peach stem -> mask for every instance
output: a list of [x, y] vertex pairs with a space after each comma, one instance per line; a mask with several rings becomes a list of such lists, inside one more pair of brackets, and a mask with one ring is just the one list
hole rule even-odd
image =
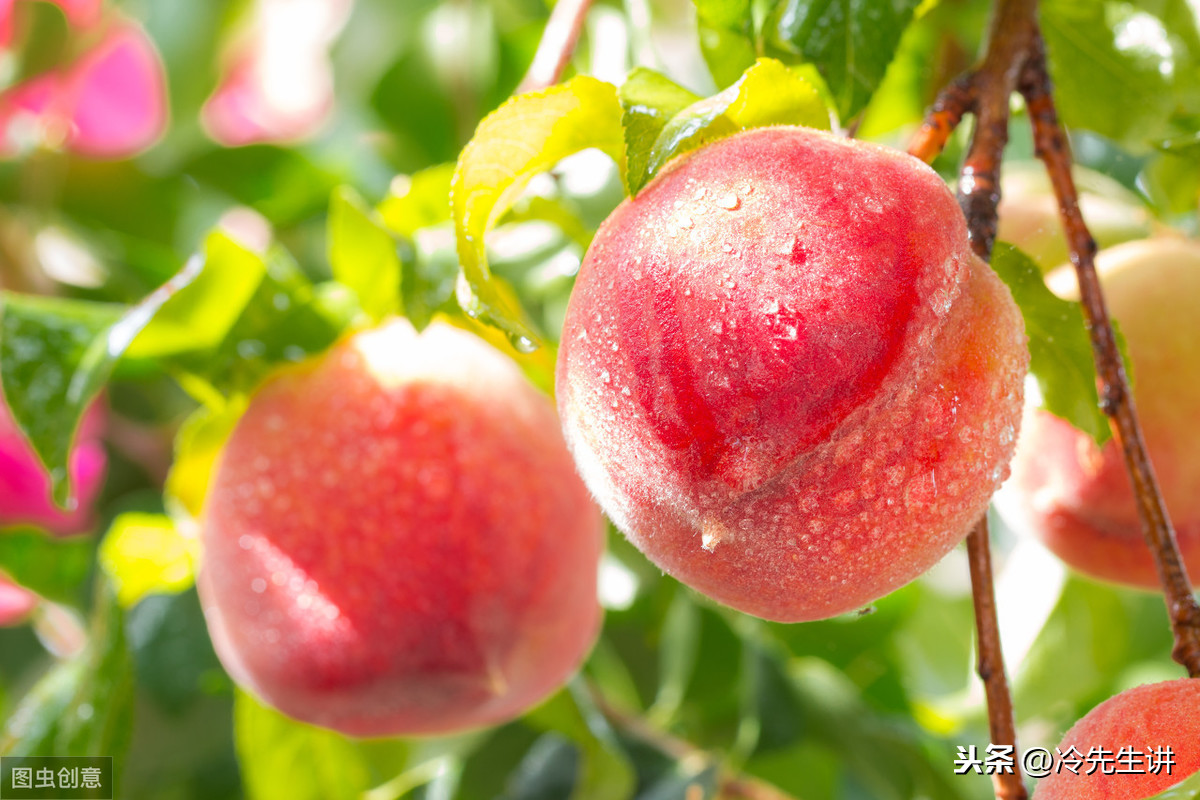
[[558, 0], [551, 13], [530, 66], [517, 89], [517, 94], [547, 88], [559, 81], [577, 45], [591, 0]]

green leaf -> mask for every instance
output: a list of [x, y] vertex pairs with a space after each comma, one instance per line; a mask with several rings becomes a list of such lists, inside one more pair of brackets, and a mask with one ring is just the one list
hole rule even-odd
[[193, 519], [199, 519], [211, 474], [221, 449], [246, 407], [246, 398], [238, 395], [222, 406], [202, 406], [187, 418], [176, 435], [174, 457], [168, 474], [164, 493], [169, 511], [186, 515]]
[[[857, 688], [845, 674], [819, 659], [798, 657], [786, 665], [786, 674], [780, 676], [790, 684], [793, 697], [798, 706], [798, 715], [815, 741], [835, 753], [847, 775], [866, 790], [866, 795], [879, 800], [902, 800], [916, 796], [944, 799], [961, 798], [955, 775], [935, 759], [932, 763], [922, 751], [915, 724], [901, 720], [890, 721], [874, 713], [863, 701]], [[947, 744], [946, 763], [953, 756]]]
[[97, 582], [97, 597], [89, 630], [89, 643], [80, 655], [55, 667], [32, 688], [11, 716], [0, 738], [0, 754], [7, 756], [29, 755], [46, 756], [92, 756], [100, 754], [114, 756], [114, 775], [118, 775], [132, 736], [134, 689], [133, 661], [126, 640], [123, 613], [110, 588], [102, 580]]
[[487, 262], [485, 237], [531, 179], [567, 156], [588, 148], [598, 148], [617, 162], [622, 174], [626, 173], [621, 111], [614, 86], [581, 75], [566, 83], [510, 99], [482, 121], [458, 160], [450, 192], [462, 278], [458, 300], [468, 314], [501, 328], [519, 349], [527, 351], [537, 346], [539, 338], [520, 305], [504, 293], [493, 278]]
[[48, 599], [75, 606], [81, 601], [80, 592], [90, 573], [94, 542], [87, 538], [74, 537], [62, 538], [31, 528], [17, 528], [0, 531], [0, 569], [19, 584]]
[[0, 293], [0, 383], [13, 416], [50, 474], [54, 501], [63, 506], [69, 499], [68, 459], [72, 440], [88, 403], [107, 379], [119, 350], [113, 355], [107, 334], [124, 312], [120, 306], [83, 301], [5, 293]]
[[816, 67], [827, 83], [843, 120], [850, 119], [864, 108], [880, 83], [920, 0], [774, 0], [763, 24], [762, 33], [765, 53], [791, 63], [809, 62]]
[[[698, 101], [675, 113], [662, 127], [648, 153], [632, 146], [644, 144], [645, 136], [640, 134], [629, 149], [630, 164], [644, 162], [644, 172], [640, 174], [629, 173], [630, 190], [636, 192], [673, 158], [713, 140], [745, 129], [771, 125], [790, 124], [829, 129], [829, 114], [816, 89], [799, 74], [773, 59], [759, 59], [733, 86], [711, 97]], [[649, 127], [643, 119], [634, 119], [643, 133]]]
[[[211, 309], [223, 317], [220, 324], [207, 328], [203, 347], [163, 355], [165, 363], [177, 373], [184, 388], [207, 404], [221, 407], [228, 395], [249, 391], [280, 364], [298, 362], [327, 348], [340, 334], [355, 306], [353, 293], [343, 290], [350, 297], [341, 297], [336, 305], [328, 302], [332, 296], [315, 288], [288, 253], [276, 245], [263, 256], [246, 249], [219, 232], [210, 235], [205, 270], [211, 269], [215, 280], [237, 279], [237, 295], [229, 300], [229, 309]], [[219, 294], [207, 295], [197, 309], [222, 302]], [[205, 320], [192, 318], [187, 323], [204, 328]]]
[[1200, 46], [1196, 13], [1185, 3], [1164, 3], [1153, 0], [1091, 0], [1047, 0], [1040, 5], [1040, 20], [1045, 37], [1058, 110], [1066, 126], [1091, 129], [1130, 147], [1144, 150], [1149, 143], [1187, 130], [1174, 120], [1177, 111], [1188, 106], [1195, 110], [1197, 84], [1200, 73]]
[[655, 143], [668, 123], [681, 111], [700, 100], [699, 96], [673, 82], [668, 78], [650, 69], [640, 67], [633, 70], [619, 89], [618, 94], [623, 110], [622, 121], [628, 158], [626, 182], [635, 195], [651, 177], [649, 159]]
[[397, 250], [398, 243], [382, 225], [356, 192], [351, 187], [341, 186], [333, 192], [328, 219], [328, 257], [334, 279], [346, 285], [357, 293], [363, 310], [377, 322], [400, 310], [401, 263]]
[[194, 257], [192, 277], [174, 291], [128, 348], [127, 355], [133, 358], [150, 358], [212, 349], [223, 341], [259, 285], [266, 269], [262, 258], [238, 244], [222, 232], [213, 232], [206, 241], [203, 258]]
[[[237, 750], [247, 797], [256, 800], [286, 796], [294, 800], [356, 800], [374, 784], [369, 766], [352, 741], [334, 732], [299, 723], [263, 705], [245, 693], [238, 691], [234, 706], [234, 731]], [[401, 754], [397, 768], [404, 762]]]
[[587, 689], [578, 678], [567, 687], [525, 716], [525, 721], [534, 726], [559, 733], [571, 740], [579, 747], [581, 759], [574, 788], [569, 800], [626, 800], [632, 797], [636, 782], [633, 768], [604, 717], [593, 703]]
[[697, 13], [699, 39], [702, 53], [716, 84], [721, 87], [729, 86], [747, 69], [752, 66], [758, 54], [751, 0], [694, 0]]
[[450, 207], [450, 190], [455, 168], [455, 164], [441, 164], [415, 173], [410, 176], [398, 176], [392, 183], [391, 192], [381, 203], [378, 210], [385, 225], [396, 234], [410, 238], [418, 230], [449, 222], [451, 218]]
[[479, 738], [476, 734], [418, 741], [395, 739], [355, 740], [332, 731], [298, 722], [262, 704], [246, 693], [238, 690], [234, 704], [234, 736], [247, 796], [251, 800], [273, 800], [282, 796], [294, 800], [392, 800], [433, 779], [477, 744]]
[[1112, 435], [1107, 420], [1100, 408], [1092, 350], [1079, 303], [1062, 300], [1049, 291], [1036, 264], [1014, 246], [999, 241], [993, 252], [992, 267], [1008, 286], [1024, 318], [1030, 353], [1030, 371], [1037, 381], [1042, 397], [1042, 407], [1090, 435], [1100, 447]]
[[193, 585], [199, 553], [198, 539], [182, 535], [173, 522], [164, 515], [129, 512], [120, 515], [114, 520], [100, 547], [99, 563], [111, 580], [119, 603], [129, 609], [149, 593], [178, 593]]
[[654, 704], [649, 713], [651, 719], [663, 726], [669, 725], [683, 701], [697, 663], [700, 635], [700, 615], [698, 609], [686, 591], [679, 591], [670, 606], [664, 621], [660, 644], [661, 678]]

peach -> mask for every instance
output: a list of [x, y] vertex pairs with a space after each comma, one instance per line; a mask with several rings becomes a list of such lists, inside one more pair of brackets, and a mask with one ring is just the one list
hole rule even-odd
[[598, 231], [585, 259], [569, 304], [558, 362], [557, 393], [568, 442], [586, 482], [616, 525], [660, 568], [722, 603], [761, 617], [783, 621], [816, 620], [859, 608], [919, 575], [962, 539], [1006, 474], [1017, 430], [1027, 358], [1022, 320], [1005, 285], [969, 248], [963, 216], [946, 186], [932, 170], [904, 153], [807, 129], [779, 127], [743, 132], [672, 161], [635, 199], [624, 201]]
[[59, 509], [52, 501], [49, 477], [34, 451], [16, 425], [7, 406], [0, 396], [0, 527], [30, 525], [63, 535], [82, 532], [92, 525], [94, 501], [102, 486], [106, 468], [106, 454], [100, 440], [100, 432], [103, 426], [103, 410], [99, 404], [93, 404], [82, 419], [74, 448], [69, 459], [68, 471], [72, 482], [73, 506], [70, 510]]
[[[1152, 797], [1180, 783], [1200, 769], [1200, 748], [1196, 747], [1197, 733], [1196, 721], [1200, 716], [1200, 680], [1185, 678], [1130, 689], [1104, 701], [1076, 723], [1066, 734], [1058, 748], [1077, 767], [1077, 772], [1062, 765], [1038, 783], [1034, 800], [1139, 800]], [[1175, 763], [1153, 770], [1156, 760], [1153, 754], [1169, 749]], [[1124, 759], [1117, 755], [1126, 747]]]
[[[1149, 453], [1191, 577], [1200, 576], [1200, 429], [1200, 319], [1195, 312], [1200, 301], [1200, 242], [1165, 237], [1122, 244], [1100, 252], [1095, 262], [1110, 310], [1125, 335], [1134, 379], [1134, 396]], [[1153, 589], [1159, 586], [1155, 565], [1143, 537], [1130, 483], [1118, 443], [1112, 439], [1099, 449], [1087, 434], [1045, 411], [1030, 409], [1013, 464], [1012, 495], [1004, 510], [1018, 528], [1032, 529], [1054, 553], [1079, 571], [1101, 579]], [[1051, 287], [1067, 297], [1075, 290], [1073, 269], [1065, 267], [1047, 277]]]
[[223, 450], [206, 500], [199, 590], [216, 651], [234, 680], [291, 717], [357, 736], [434, 734], [490, 725], [515, 716], [553, 691], [578, 667], [597, 634], [600, 618], [595, 579], [602, 545], [602, 519], [574, 470], [551, 403], [531, 385], [513, 362], [469, 333], [437, 322], [418, 335], [407, 321], [398, 320], [347, 339], [325, 355], [273, 377], [257, 391]]

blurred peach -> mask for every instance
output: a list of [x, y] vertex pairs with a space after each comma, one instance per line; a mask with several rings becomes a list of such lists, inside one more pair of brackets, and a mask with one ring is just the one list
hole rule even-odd
[[225, 69], [219, 85], [202, 109], [202, 122], [209, 135], [224, 146], [239, 146], [263, 142], [293, 141], [309, 137], [319, 131], [333, 109], [333, 77], [327, 51], [345, 23], [352, 5], [351, 0], [259, 0], [249, 25], [233, 40], [225, 55]]

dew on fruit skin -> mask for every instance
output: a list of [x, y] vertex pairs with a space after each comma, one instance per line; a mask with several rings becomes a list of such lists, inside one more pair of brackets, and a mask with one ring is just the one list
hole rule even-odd
[[688, 216], [682, 216], [677, 222], [678, 228], [685, 230], [689, 230], [693, 228], [694, 224], [692, 218]]
[[726, 253], [734, 253], [734, 247], [729, 243], [725, 243], [722, 247], [722, 251]]
[[274, 628], [269, 628], [264, 631], [264, 638], [267, 642], [272, 644], [277, 643], [280, 639], [280, 634], [278, 630]]
[[626, 396], [630, 396], [631, 392], [630, 387], [626, 386], [621, 389], [621, 393]]
[[602, 382], [607, 384], [611, 382], [611, 378], [610, 374], [608, 370], [603, 370], [601, 373], [601, 378]]
[[242, 534], [238, 540], [238, 546], [244, 550], [251, 550], [254, 545], [254, 538], [247, 534]]
[[268, 415], [265, 420], [265, 425], [268, 431], [277, 432], [283, 430], [285, 426], [285, 421], [281, 415], [273, 413]]
[[734, 210], [738, 208], [740, 204], [740, 198], [735, 194], [731, 192], [723, 195], [716, 200], [716, 204], [720, 207], [727, 210]]
[[786, 340], [796, 340], [798, 337], [798, 330], [796, 326], [792, 325], [785, 325], [782, 338]]
[[256, 593], [260, 594], [266, 591], [267, 585], [267, 581], [260, 577], [255, 577], [251, 583], [251, 589]]
[[770, 315], [777, 314], [780, 308], [780, 305], [777, 299], [772, 298], [767, 300], [764, 304], [762, 310], [765, 314]]
[[709, 552], [713, 552], [723, 539], [728, 530], [716, 519], [712, 517], [704, 518], [701, 532], [702, 548]]

